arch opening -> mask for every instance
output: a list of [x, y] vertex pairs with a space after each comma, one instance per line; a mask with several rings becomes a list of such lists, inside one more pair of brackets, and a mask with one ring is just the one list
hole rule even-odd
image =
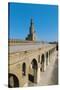
[[48, 51], [46, 54], [46, 67], [48, 64]]
[[19, 81], [16, 75], [12, 74], [9, 73], [8, 76], [8, 87], [12, 88], [15, 87], [19, 87]]
[[37, 70], [38, 67], [36, 59], [33, 59], [31, 63], [32, 64], [32, 68]]
[[29, 77], [28, 76], [29, 81], [33, 83], [37, 83], [37, 73], [38, 65], [36, 59], [33, 59], [31, 63], [31, 67], [32, 66], [30, 70]]
[[44, 54], [42, 54], [41, 59], [41, 66], [40, 71], [44, 72], [44, 60], [45, 62]]

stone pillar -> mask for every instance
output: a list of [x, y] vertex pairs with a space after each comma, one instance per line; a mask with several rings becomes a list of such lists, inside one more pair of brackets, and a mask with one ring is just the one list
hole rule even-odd
[[40, 81], [40, 63], [38, 63], [37, 75], [37, 83], [41, 82]]
[[56, 46], [54, 50], [54, 55], [55, 55], [54, 59], [56, 59], [57, 51], [56, 50]]
[[[41, 63], [41, 54], [40, 56], [40, 65]], [[40, 66], [41, 68], [41, 65]]]
[[55, 53], [53, 48], [52, 50], [52, 59], [53, 61], [55, 57]]
[[34, 83], [37, 83], [37, 71], [38, 70], [34, 69]]
[[53, 61], [55, 56], [54, 53], [53, 49], [52, 47], [51, 56], [51, 63]]
[[50, 49], [50, 63], [52, 60], [52, 53]]
[[28, 85], [28, 83], [26, 83], [25, 82], [24, 87], [27, 87]]

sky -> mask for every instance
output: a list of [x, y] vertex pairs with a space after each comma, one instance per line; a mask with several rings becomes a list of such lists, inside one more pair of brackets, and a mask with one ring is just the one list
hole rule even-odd
[[8, 6], [8, 29], [9, 33], [8, 31], [9, 35], [8, 38], [11, 39], [19, 39], [24, 40], [27, 36], [29, 32], [30, 22], [31, 18], [33, 18], [34, 25], [34, 29], [36, 33], [36, 39], [39, 41], [57, 41], [58, 39], [58, 6], [56, 5], [51, 5], [37, 4], [28, 4], [24, 3], [26, 4], [22, 3], [9, 3]]

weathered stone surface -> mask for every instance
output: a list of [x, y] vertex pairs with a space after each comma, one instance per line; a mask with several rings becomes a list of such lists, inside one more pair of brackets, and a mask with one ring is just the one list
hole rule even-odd
[[[42, 68], [44, 68], [44, 73], [45, 72], [47, 68], [46, 67], [46, 59], [47, 61], [46, 56], [46, 52], [50, 53], [49, 52], [51, 53], [49, 54], [48, 55], [49, 59], [48, 57], [48, 63], [51, 63], [53, 59], [54, 53], [56, 51], [55, 47], [56, 49], [56, 45], [54, 44], [45, 44], [47, 43], [43, 44], [39, 44], [41, 43], [37, 44], [38, 43], [33, 44], [34, 43], [28, 44], [26, 42], [26, 46], [25, 44], [19, 45], [17, 45], [9, 46], [9, 62], [8, 60], [9, 66], [8, 65], [9, 70], [9, 74], [12, 74], [16, 76], [19, 82], [19, 86], [21, 87], [26, 86], [28, 85], [29, 87], [29, 82], [31, 86], [32, 82], [30, 81], [29, 80], [28, 75], [30, 74], [34, 79], [33, 84], [39, 83], [40, 79], [41, 81], [41, 75], [39, 74], [43, 72], [41, 69]], [[23, 68], [22, 70], [23, 67], [22, 66], [24, 62], [26, 65], [26, 75], [23, 75], [23, 70], [22, 72]], [[41, 57], [43, 53], [44, 56], [44, 62], [43, 62], [44, 66], [45, 67], [41, 67], [41, 63], [42, 65], [41, 61], [43, 61], [42, 59]], [[39, 56], [40, 54], [40, 60], [38, 60], [39, 58], [38, 59]], [[34, 59], [35, 61], [32, 63], [32, 62]], [[37, 69], [36, 66], [33, 65], [37, 65]], [[12, 79], [11, 81], [13, 81]]]

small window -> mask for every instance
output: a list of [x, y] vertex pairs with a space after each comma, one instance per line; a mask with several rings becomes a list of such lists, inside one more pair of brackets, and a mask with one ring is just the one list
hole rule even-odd
[[23, 63], [22, 68], [22, 75], [26, 76], [24, 75], [26, 75], [26, 65], [27, 64]]

